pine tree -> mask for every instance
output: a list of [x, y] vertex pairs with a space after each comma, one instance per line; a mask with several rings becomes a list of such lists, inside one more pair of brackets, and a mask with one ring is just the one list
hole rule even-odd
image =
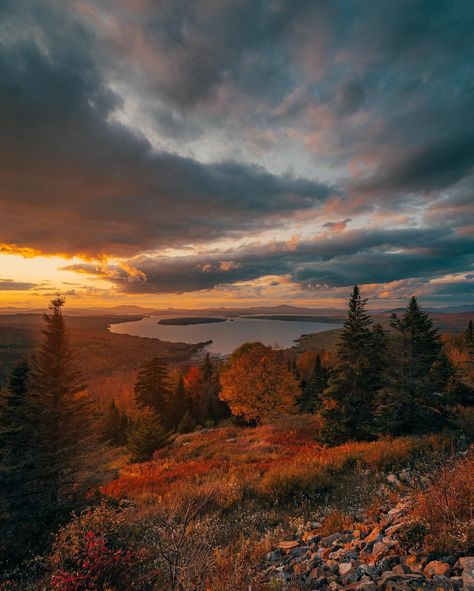
[[450, 414], [446, 408], [447, 404], [446, 390], [448, 381], [453, 375], [448, 361], [441, 353], [441, 343], [438, 332], [429, 316], [420, 306], [416, 298], [412, 297], [402, 318], [392, 315], [391, 325], [397, 335], [396, 355], [388, 380], [388, 385], [380, 391], [377, 414], [380, 432], [397, 435], [429, 432], [438, 430], [449, 424]]
[[108, 443], [115, 446], [120, 446], [125, 444], [126, 440], [126, 432], [128, 425], [128, 419], [125, 413], [120, 412], [114, 400], [112, 400], [109, 405], [102, 419], [101, 426], [101, 433], [100, 440], [105, 443]]
[[30, 474], [36, 462], [36, 438], [35, 419], [30, 399], [29, 384], [30, 369], [26, 361], [22, 361], [15, 366], [9, 379], [7, 390], [2, 394], [0, 406], [0, 565], [6, 566], [10, 560], [18, 560], [28, 550], [36, 535], [36, 501]]
[[176, 430], [185, 414], [190, 411], [191, 404], [185, 388], [183, 376], [182, 373], [174, 390], [167, 403], [167, 425], [171, 430]]
[[464, 335], [464, 340], [466, 345], [469, 347], [474, 349], [474, 332], [473, 321], [469, 319], [468, 327]]
[[468, 324], [468, 328], [464, 334], [464, 342], [468, 356], [467, 364], [467, 372], [465, 373], [471, 374], [474, 370], [474, 333], [473, 322], [471, 319]]
[[220, 386], [219, 381], [219, 374], [215, 364], [212, 363], [209, 353], [207, 353], [204, 359], [203, 364], [201, 369], [202, 373], [203, 389], [207, 399], [206, 418], [214, 422], [215, 423], [224, 418], [230, 416], [230, 411], [228, 405], [223, 401], [219, 397]]
[[34, 360], [31, 381], [31, 394], [37, 421], [37, 452], [39, 460], [30, 476], [39, 484], [37, 506], [38, 514], [42, 514], [48, 521], [53, 522], [67, 515], [71, 509], [78, 506], [84, 493], [100, 479], [101, 474], [99, 469], [105, 460], [103, 452], [98, 445], [95, 429], [96, 418], [90, 399], [84, 392], [84, 386], [80, 375], [75, 366], [73, 352], [70, 346], [68, 334], [62, 314], [64, 299], [58, 296], [50, 305], [50, 313], [44, 315], [45, 325], [41, 346]]
[[142, 409], [146, 408], [158, 415], [162, 416], [164, 422], [167, 422], [168, 404], [171, 395], [167, 367], [166, 363], [158, 357], [151, 358], [151, 360], [144, 364], [138, 375], [134, 388], [136, 402], [138, 407]]
[[349, 440], [373, 439], [374, 433], [373, 403], [378, 383], [378, 378], [381, 368], [373, 366], [374, 350], [374, 335], [371, 329], [372, 321], [365, 309], [366, 301], [362, 299], [359, 288], [355, 285], [349, 301], [349, 308], [339, 343], [337, 365], [331, 373], [328, 386], [323, 395], [323, 405], [321, 413], [324, 420], [322, 432], [322, 441], [333, 446]]
[[178, 427], [178, 432], [183, 434], [186, 433], [191, 432], [195, 429], [196, 425], [189, 411], [187, 411], [180, 422], [180, 423]]
[[328, 387], [329, 371], [322, 365], [320, 353], [316, 355], [315, 361], [313, 370], [307, 382], [304, 386], [302, 395], [299, 402], [300, 411], [308, 413], [313, 413], [321, 407], [322, 403], [322, 397], [324, 390]]
[[165, 446], [168, 441], [168, 435], [161, 423], [159, 416], [154, 414], [141, 417], [129, 435], [127, 444], [131, 454], [131, 461], [135, 463], [144, 462], [151, 460], [155, 451]]

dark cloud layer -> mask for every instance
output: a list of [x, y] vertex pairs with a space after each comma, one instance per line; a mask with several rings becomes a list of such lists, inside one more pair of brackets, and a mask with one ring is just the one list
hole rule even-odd
[[[421, 277], [426, 281], [449, 274], [472, 273], [474, 224], [474, 4], [465, 0], [350, 0], [341, 2], [325, 0], [140, 0], [47, 0], [43, 2], [6, 0], [0, 4], [0, 243], [52, 253], [120, 256], [128, 261], [111, 267], [102, 262], [68, 268], [107, 277], [128, 293], [181, 292], [200, 290], [280, 274], [308, 289], [324, 283], [336, 288], [353, 282], [382, 283]], [[168, 247], [202, 246], [216, 239], [240, 237], [264, 230], [288, 229], [305, 221], [314, 223], [315, 241], [308, 234], [296, 244], [248, 245], [235, 252], [221, 251], [208, 256], [158, 257], [149, 253]], [[461, 280], [458, 293], [468, 297], [470, 288]]]
[[106, 266], [76, 265], [65, 267], [71, 270], [86, 272], [111, 279], [126, 293], [180, 293], [211, 289], [217, 286], [252, 280], [265, 276], [279, 275], [288, 277], [306, 289], [316, 288], [323, 285], [333, 288], [343, 287], [358, 282], [367, 284], [391, 282], [414, 277], [427, 279], [451, 273], [474, 272], [474, 236], [460, 236], [447, 229], [441, 231], [437, 229], [347, 231], [328, 239], [301, 242], [290, 249], [287, 243], [274, 244], [268, 248], [254, 243], [242, 248], [239, 253], [224, 252], [184, 257], [139, 257], [131, 261], [128, 272], [124, 269], [119, 276], [115, 268]]
[[208, 165], [174, 154], [154, 151], [147, 139], [109, 119], [120, 99], [106, 87], [86, 51], [77, 58], [77, 50], [66, 45], [57, 56], [41, 54], [39, 47], [26, 43], [3, 48], [0, 57], [0, 110], [3, 120], [1, 141], [2, 161], [0, 202], [5, 220], [1, 227], [1, 241], [51, 252], [90, 254], [132, 254], [144, 249], [198, 242], [253, 228], [259, 228], [293, 212], [310, 208], [323, 201], [335, 191], [326, 184], [297, 178], [292, 175], [275, 176], [260, 166], [227, 161]]

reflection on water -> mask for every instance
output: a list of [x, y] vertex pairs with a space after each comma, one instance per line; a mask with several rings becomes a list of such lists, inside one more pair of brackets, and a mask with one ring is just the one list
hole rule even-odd
[[264, 319], [258, 319], [236, 318], [219, 323], [211, 323], [183, 326], [158, 324], [159, 316], [153, 316], [137, 321], [120, 323], [111, 325], [110, 330], [114, 333], [145, 337], [152, 337], [167, 341], [175, 342], [198, 343], [213, 340], [207, 348], [209, 352], [217, 354], [228, 354], [245, 342], [259, 341], [267, 345], [277, 345], [283, 348], [291, 347], [296, 339], [303, 334], [315, 333], [339, 328], [339, 325], [331, 323], [321, 323], [302, 321], [287, 321]]

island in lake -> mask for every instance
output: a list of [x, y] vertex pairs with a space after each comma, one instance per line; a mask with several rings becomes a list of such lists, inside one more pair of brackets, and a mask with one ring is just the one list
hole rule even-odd
[[227, 318], [205, 317], [180, 317], [178, 318], [166, 318], [158, 320], [158, 324], [165, 325], [174, 325], [181, 326], [212, 323], [226, 322]]

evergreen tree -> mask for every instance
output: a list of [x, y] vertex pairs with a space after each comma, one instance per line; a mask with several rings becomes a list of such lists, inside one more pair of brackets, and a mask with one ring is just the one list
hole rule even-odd
[[219, 398], [220, 387], [219, 380], [219, 374], [217, 368], [211, 361], [209, 353], [207, 353], [204, 359], [203, 364], [201, 369], [202, 373], [203, 388], [207, 400], [206, 405], [206, 418], [209, 419], [215, 423], [224, 418], [230, 416], [230, 411], [228, 405]]
[[37, 485], [37, 513], [45, 518], [50, 523], [67, 515], [71, 509], [78, 507], [84, 493], [101, 478], [99, 468], [105, 460], [103, 452], [98, 445], [95, 429], [95, 417], [89, 397], [84, 393], [84, 386], [80, 375], [75, 367], [73, 351], [70, 346], [68, 334], [62, 314], [64, 299], [58, 296], [50, 305], [50, 313], [44, 315], [45, 325], [41, 346], [34, 360], [31, 378], [31, 396], [37, 423], [37, 455], [39, 459], [30, 475]]
[[381, 369], [373, 365], [374, 351], [374, 335], [371, 329], [371, 319], [365, 309], [366, 301], [362, 299], [359, 288], [355, 284], [349, 303], [349, 308], [339, 343], [337, 365], [331, 373], [328, 386], [323, 395], [323, 405], [321, 413], [324, 420], [322, 435], [323, 442], [333, 446], [349, 440], [373, 439], [374, 428], [373, 403]]
[[299, 402], [299, 407], [302, 412], [313, 413], [321, 407], [322, 403], [322, 397], [324, 390], [328, 387], [329, 371], [322, 364], [320, 354], [317, 354], [312, 372], [303, 388], [303, 392]]
[[189, 411], [187, 411], [180, 422], [180, 423], [178, 427], [178, 432], [183, 434], [186, 433], [191, 432], [195, 429], [196, 425]]
[[154, 414], [141, 417], [129, 435], [127, 444], [131, 454], [131, 461], [135, 463], [144, 462], [151, 460], [155, 451], [165, 446], [168, 441], [168, 435], [160, 422], [160, 417]]
[[452, 376], [452, 369], [448, 361], [441, 353], [441, 343], [438, 332], [428, 314], [422, 310], [415, 297], [412, 297], [402, 318], [392, 315], [391, 325], [397, 335], [396, 354], [388, 380], [388, 385], [380, 391], [378, 412], [377, 410], [379, 428], [383, 433], [387, 432], [396, 435], [436, 431], [449, 424], [450, 414], [447, 409], [446, 387]]
[[167, 367], [166, 363], [158, 357], [151, 358], [151, 360], [144, 364], [138, 375], [134, 388], [135, 400], [139, 408], [143, 409], [147, 408], [156, 414], [162, 416], [164, 422], [167, 422], [168, 404], [171, 395]]
[[468, 357], [467, 364], [466, 362], [467, 368], [467, 375], [471, 374], [474, 370], [474, 333], [473, 322], [471, 319], [468, 324], [468, 328], [464, 334], [464, 343], [467, 351]]
[[0, 565], [6, 567], [10, 560], [19, 559], [28, 549], [36, 533], [36, 501], [30, 475], [36, 462], [35, 419], [29, 393], [29, 382], [30, 368], [25, 360], [15, 366], [9, 379], [7, 390], [2, 394], [0, 404]]
[[128, 419], [125, 413], [120, 412], [114, 400], [112, 400], [109, 405], [102, 419], [100, 440], [106, 443], [110, 443], [111, 445], [120, 446], [126, 444], [126, 433], [128, 425]]
[[464, 335], [464, 340], [466, 345], [470, 348], [474, 349], [474, 332], [473, 321], [469, 319], [468, 327]]
[[190, 411], [190, 402], [185, 387], [183, 376], [181, 373], [175, 389], [168, 401], [167, 406], [167, 426], [175, 431], [178, 427], [185, 414]]

